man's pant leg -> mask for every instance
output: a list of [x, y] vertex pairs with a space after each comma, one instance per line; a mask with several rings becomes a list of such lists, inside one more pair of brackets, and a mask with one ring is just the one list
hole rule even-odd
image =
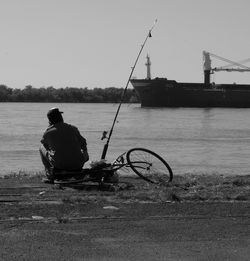
[[40, 154], [42, 162], [45, 168], [47, 177], [51, 176], [50, 171], [53, 166], [52, 165], [49, 160], [48, 156], [48, 152], [44, 146], [42, 144], [39, 149]]

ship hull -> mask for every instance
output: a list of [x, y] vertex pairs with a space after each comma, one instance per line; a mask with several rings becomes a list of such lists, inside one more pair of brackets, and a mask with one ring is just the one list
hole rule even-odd
[[202, 83], [180, 83], [162, 78], [156, 78], [151, 80], [133, 79], [132, 78], [131, 83], [136, 91], [140, 99], [142, 107], [217, 107], [250, 108], [250, 85], [226, 84], [216, 84], [206, 85]]

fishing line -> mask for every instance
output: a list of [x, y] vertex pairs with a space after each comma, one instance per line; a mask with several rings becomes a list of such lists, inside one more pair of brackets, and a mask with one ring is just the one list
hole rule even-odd
[[[121, 96], [121, 99], [117, 110], [111, 127], [109, 134], [105, 131], [104, 130], [102, 139], [108, 138], [107, 139], [107, 141], [105, 145], [104, 146], [102, 154], [101, 159], [105, 159], [107, 152], [109, 144], [113, 131], [118, 115], [122, 104], [124, 99], [125, 95], [127, 89], [132, 76], [135, 68], [140, 56], [143, 49], [148, 39], [148, 38], [152, 37], [151, 33], [157, 21], [157, 18], [154, 22], [153, 26], [150, 29], [142, 45], [134, 63], [133, 67], [131, 67], [131, 71], [125, 87]], [[108, 137], [105, 136], [108, 134]]]

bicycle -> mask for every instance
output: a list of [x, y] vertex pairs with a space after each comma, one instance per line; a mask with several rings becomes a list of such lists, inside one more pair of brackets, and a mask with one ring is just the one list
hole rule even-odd
[[112, 163], [107, 163], [103, 161], [94, 162], [91, 168], [84, 168], [78, 171], [52, 170], [56, 185], [57, 184], [72, 184], [90, 182], [98, 182], [100, 186], [110, 179], [116, 173], [123, 168], [130, 169], [141, 178], [146, 181], [150, 183], [157, 184], [163, 184], [171, 182], [173, 178], [173, 173], [171, 168], [167, 162], [160, 156], [156, 153], [150, 150], [143, 148], [133, 148], [117, 157]]

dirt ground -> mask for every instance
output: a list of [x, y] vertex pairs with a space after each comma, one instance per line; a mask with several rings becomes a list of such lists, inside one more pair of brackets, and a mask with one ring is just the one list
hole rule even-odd
[[149, 184], [139, 179], [129, 178], [123, 178], [118, 185], [112, 186], [108, 185], [101, 189], [95, 184], [87, 184], [73, 188], [41, 183], [41, 176], [14, 175], [0, 179], [0, 260], [148, 260], [249, 260], [250, 252], [250, 176], [241, 176], [225, 178], [220, 176], [213, 177], [201, 176], [176, 177], [172, 185], [157, 186]]

